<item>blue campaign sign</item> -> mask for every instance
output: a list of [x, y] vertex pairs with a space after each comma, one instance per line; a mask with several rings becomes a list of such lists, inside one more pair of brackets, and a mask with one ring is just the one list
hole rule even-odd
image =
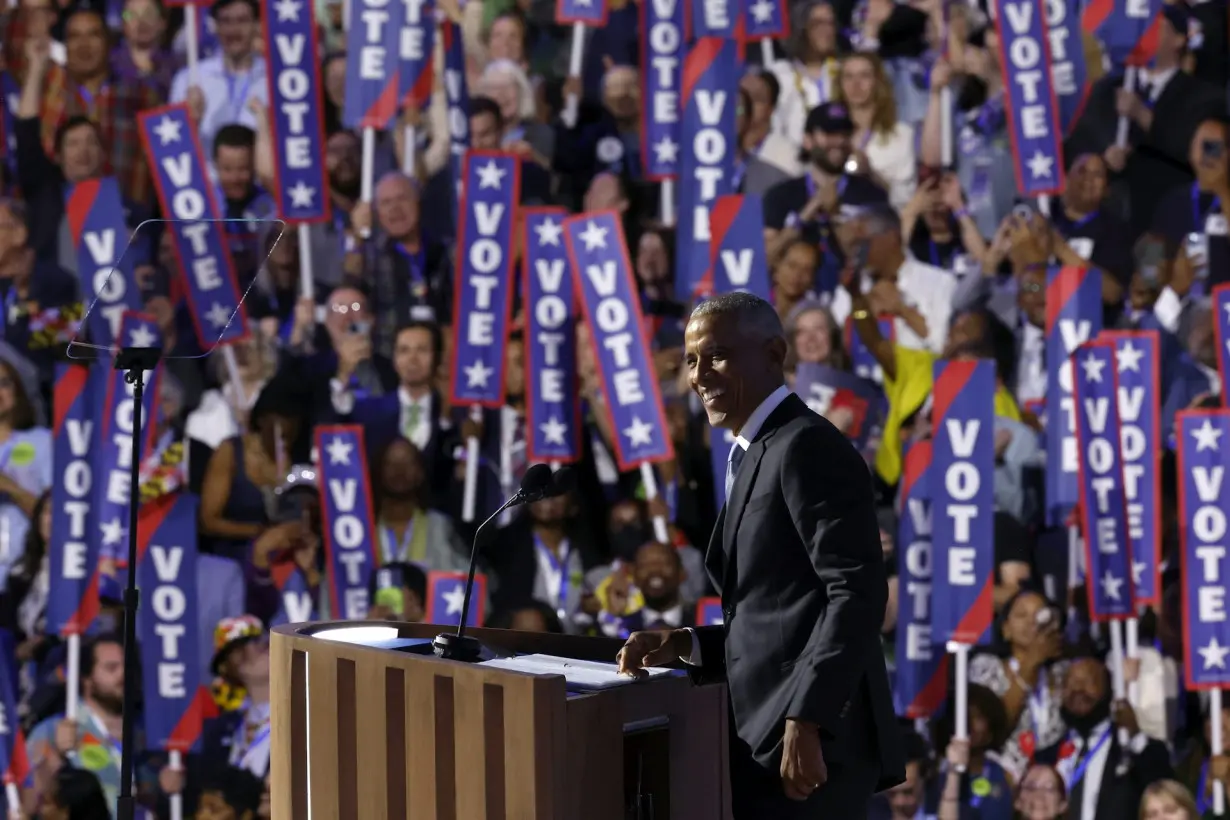
[[[440, 625], [457, 626], [460, 622], [464, 604], [464, 595], [467, 573], [459, 572], [431, 571], [428, 576], [427, 622]], [[487, 595], [487, 577], [482, 573], [476, 573], [466, 622], [471, 625], [479, 625], [483, 623], [485, 606]]]
[[133, 260], [126, 254], [130, 233], [125, 220], [125, 211], [117, 180], [113, 177], [100, 177], [83, 181], [71, 186], [66, 193], [65, 214], [71, 240], [77, 254], [77, 267], [82, 296], [88, 311], [88, 333], [92, 344], [108, 349], [119, 334], [121, 318], [126, 310], [139, 310], [143, 303], [140, 291], [133, 277]]
[[320, 457], [318, 477], [322, 501], [322, 519], [332, 606], [341, 618], [356, 620], [365, 618], [370, 604], [369, 596], [370, 580], [377, 558], [375, 546], [372, 498], [363, 429], [360, 425], [317, 426], [314, 439]]
[[647, 181], [659, 181], [675, 178], [678, 173], [681, 115], [680, 93], [684, 55], [684, 0], [645, 0], [641, 4], [641, 75], [644, 106], [644, 122], [641, 134], [641, 153]]

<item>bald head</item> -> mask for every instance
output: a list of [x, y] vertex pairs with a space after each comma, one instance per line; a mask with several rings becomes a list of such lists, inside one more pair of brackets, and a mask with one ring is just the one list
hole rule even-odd
[[417, 183], [400, 171], [393, 171], [384, 175], [376, 186], [374, 194], [376, 218], [379, 224], [392, 239], [403, 242], [417, 238], [419, 225], [419, 195]]

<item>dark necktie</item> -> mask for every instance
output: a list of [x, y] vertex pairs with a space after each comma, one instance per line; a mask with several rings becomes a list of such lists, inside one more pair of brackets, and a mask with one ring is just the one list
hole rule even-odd
[[738, 470], [746, 454], [746, 452], [737, 440], [732, 445], [727, 465], [727, 470], [725, 480], [725, 495], [728, 504]]

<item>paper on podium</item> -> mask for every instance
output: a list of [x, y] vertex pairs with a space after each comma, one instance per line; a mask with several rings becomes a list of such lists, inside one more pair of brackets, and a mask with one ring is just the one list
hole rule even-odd
[[[617, 664], [580, 660], [542, 654], [530, 654], [484, 661], [480, 664], [506, 670], [539, 675], [560, 675], [565, 677], [568, 688], [584, 690], [601, 690], [636, 683], [637, 679], [618, 674]], [[662, 668], [649, 668], [649, 677], [672, 674], [673, 670]]]

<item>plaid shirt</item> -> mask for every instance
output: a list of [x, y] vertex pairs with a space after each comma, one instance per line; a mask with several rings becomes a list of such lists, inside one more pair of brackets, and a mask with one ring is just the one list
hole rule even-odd
[[53, 65], [48, 69], [40, 118], [44, 147], [49, 155], [53, 154], [56, 128], [70, 117], [80, 115], [88, 116], [100, 126], [105, 153], [103, 175], [114, 175], [119, 179], [122, 192], [134, 202], [149, 205], [151, 190], [149, 175], [139, 136], [137, 117], [138, 112], [162, 105], [165, 101], [151, 84], [139, 79], [112, 76], [90, 102], [69, 78], [63, 68]]
[[[375, 320], [372, 330], [373, 350], [391, 359], [397, 328], [411, 320], [431, 319], [442, 326], [452, 324], [452, 259], [447, 248], [424, 241], [421, 258], [411, 260], [384, 232], [377, 232], [367, 243], [363, 250], [364, 262], [363, 276], [357, 281], [350, 277], [346, 284], [358, 287], [368, 294]], [[413, 267], [417, 267], [421, 285], [415, 288]]]

